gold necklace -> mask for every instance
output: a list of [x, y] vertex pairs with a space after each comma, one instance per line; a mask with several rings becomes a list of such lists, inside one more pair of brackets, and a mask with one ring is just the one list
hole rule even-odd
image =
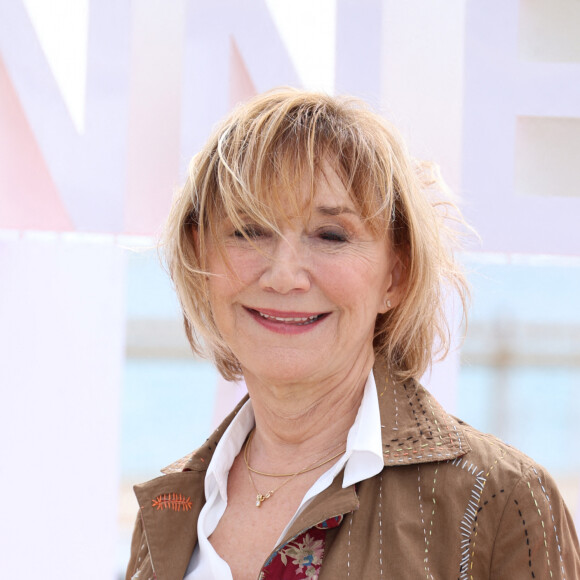
[[[249, 479], [256, 492], [256, 507], [261, 507], [262, 502], [269, 498], [277, 491], [292, 480], [299, 475], [303, 474], [318, 468], [328, 463], [343, 454], [346, 450], [343, 450], [329, 458], [321, 462], [319, 459], [305, 468], [296, 472], [288, 474], [271, 474], [253, 469], [249, 464], [248, 457], [248, 452], [254, 432], [254, 430], [252, 430], [246, 442], [244, 449], [244, 461], [248, 471]], [[252, 472], [261, 475], [271, 477], [286, 477], [289, 478], [277, 487], [263, 494], [257, 488], [252, 476]]]

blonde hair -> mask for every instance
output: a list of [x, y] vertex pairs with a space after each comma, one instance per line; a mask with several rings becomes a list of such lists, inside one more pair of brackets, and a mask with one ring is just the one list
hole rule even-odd
[[400, 302], [384, 314], [378, 315], [375, 327], [374, 349], [377, 357], [385, 357], [394, 379], [420, 378], [436, 355], [446, 356], [449, 348], [450, 332], [444, 310], [447, 289], [457, 291], [464, 311], [468, 293], [466, 282], [453, 254], [455, 239], [453, 220], [465, 223], [453, 204], [441, 199], [438, 174], [432, 165], [416, 162], [410, 157], [396, 130], [359, 100], [347, 97], [335, 97], [293, 89], [278, 89], [256, 97], [235, 109], [216, 129], [204, 147], [191, 161], [187, 181], [175, 198], [164, 235], [165, 257], [182, 306], [186, 334], [194, 353], [213, 360], [221, 374], [230, 381], [241, 377], [241, 366], [217, 330], [210, 304], [205, 261], [205, 243], [208, 236], [218, 244], [215, 228], [221, 219], [228, 218], [243, 231], [242, 214], [259, 224], [278, 231], [277, 218], [290, 202], [299, 211], [304, 200], [295, 194], [305, 179], [310, 183], [311, 199], [325, 163], [329, 163], [339, 176], [364, 220], [376, 235], [385, 234], [403, 265], [404, 289]]

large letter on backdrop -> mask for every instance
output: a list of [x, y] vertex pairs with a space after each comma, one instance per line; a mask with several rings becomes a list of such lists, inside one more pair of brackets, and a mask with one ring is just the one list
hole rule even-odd
[[[240, 95], [232, 95], [230, 80], [240, 79], [240, 74], [249, 74], [249, 81], [258, 93], [279, 85], [300, 85], [295, 69], [264, 0], [249, 0], [242, 3], [232, 0], [219, 0], [211, 2], [194, 0], [188, 4], [183, 102], [182, 153], [185, 163], [204, 143], [215, 123], [227, 113], [233, 101], [247, 97], [248, 82], [239, 84]], [[245, 71], [232, 71], [232, 67], [239, 67], [245, 63]], [[235, 52], [232, 46], [232, 38], [234, 42]]]
[[[580, 194], [576, 185], [562, 191], [557, 185], [563, 169], [570, 172], [578, 167], [578, 149], [580, 141], [580, 66], [577, 62], [553, 62], [548, 55], [544, 61], [525, 59], [517, 50], [525, 10], [534, 10], [540, 3], [528, 3], [515, 0], [491, 0], [485, 3], [469, 2], [466, 11], [466, 53], [464, 114], [463, 181], [467, 216], [482, 236], [485, 250], [501, 252], [580, 254], [580, 237], [578, 233], [578, 217], [580, 213]], [[541, 192], [527, 187], [527, 176], [537, 171], [543, 180], [550, 182]], [[554, 131], [560, 132], [553, 139], [555, 147], [545, 146]], [[558, 164], [563, 159], [569, 159], [565, 168]], [[552, 172], [553, 180], [545, 179]]]
[[[0, 53], [11, 80], [11, 85], [3, 84], [0, 90], [10, 91], [14, 88], [59, 196], [64, 210], [54, 209], [44, 228], [59, 226], [70, 229], [69, 218], [75, 229], [82, 231], [123, 232], [126, 153], [129, 35], [129, 0], [102, 0], [90, 2], [85, 131], [83, 135], [78, 133], [64, 101], [23, 3], [19, 0], [1, 0], [0, 5]], [[18, 157], [24, 149], [11, 148], [9, 144], [15, 133], [0, 134], [3, 149], [9, 153], [0, 160], [0, 164], [26, 166], [26, 161]], [[52, 198], [55, 206], [60, 204], [54, 199], [54, 191], [38, 193], [40, 199]], [[19, 221], [14, 224], [1, 223], [5, 227], [29, 227], [35, 224]], [[50, 188], [51, 179], [43, 180], [44, 186]], [[12, 130], [19, 131], [23, 127], [21, 123]], [[1, 202], [7, 204], [4, 193]], [[14, 197], [13, 203], [20, 203], [18, 198]]]

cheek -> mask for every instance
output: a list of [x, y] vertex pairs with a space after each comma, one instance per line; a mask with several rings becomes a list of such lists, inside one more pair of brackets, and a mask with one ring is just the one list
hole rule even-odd
[[247, 284], [256, 276], [260, 267], [261, 259], [255, 252], [250, 252], [237, 249], [226, 249], [223, 256], [218, 252], [212, 252], [208, 253], [208, 270], [214, 275], [210, 277], [210, 287], [213, 285], [216, 289], [220, 288], [222, 291], [228, 287], [230, 292]]
[[386, 274], [379, 265], [358, 260], [347, 260], [339, 264], [335, 262], [317, 265], [316, 270], [318, 274], [318, 279], [323, 283], [326, 294], [336, 303], [347, 309], [359, 312], [363, 311], [376, 314], [383, 300], [386, 286]]
[[232, 256], [229, 266], [222, 260], [213, 262], [208, 284], [214, 320], [220, 332], [224, 338], [230, 336], [235, 330], [239, 313], [236, 306], [245, 300], [243, 296], [247, 297], [247, 292], [254, 288], [259, 277], [259, 265], [256, 260], [250, 258], [247, 254], [243, 256]]

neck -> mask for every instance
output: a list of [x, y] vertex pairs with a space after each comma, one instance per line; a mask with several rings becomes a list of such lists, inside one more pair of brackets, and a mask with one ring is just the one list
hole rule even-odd
[[307, 383], [269, 383], [248, 373], [244, 374], [249, 393], [251, 397], [256, 421], [256, 429], [252, 444], [252, 467], [272, 472], [283, 472], [301, 469], [311, 462], [327, 457], [345, 446], [348, 432], [356, 417], [364, 392], [364, 388], [374, 360], [372, 353], [362, 360], [358, 360], [356, 366], [345, 370], [340, 377], [334, 376], [329, 379]]

